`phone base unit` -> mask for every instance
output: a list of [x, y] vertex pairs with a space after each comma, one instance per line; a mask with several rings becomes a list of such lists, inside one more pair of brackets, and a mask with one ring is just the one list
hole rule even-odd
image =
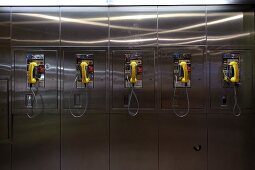
[[191, 87], [191, 79], [190, 81], [191, 73], [191, 54], [187, 53], [175, 53], [173, 56], [173, 87], [178, 88]]
[[35, 86], [40, 87], [44, 87], [45, 85], [45, 61], [44, 54], [29, 54], [26, 56], [27, 72], [27, 88], [33, 87]]
[[223, 83], [223, 87], [226, 88], [230, 88], [234, 86], [240, 86], [240, 81], [239, 83], [240, 77], [240, 71], [239, 73], [240, 67], [240, 55], [236, 53], [226, 53], [222, 55], [222, 59]]
[[[124, 72], [125, 88], [129, 88], [133, 86], [133, 87], [138, 88], [142, 88], [143, 84], [143, 71], [142, 60], [142, 56], [140, 54], [136, 53], [127, 53], [129, 54], [125, 54], [125, 59]], [[135, 73], [132, 73], [132, 63], [135, 63], [135, 68], [134, 68]], [[133, 78], [132, 74], [136, 74], [135, 75]], [[132, 83], [132, 79], [134, 80]]]
[[76, 69], [77, 75], [76, 88], [85, 88], [86, 85], [86, 88], [94, 88], [94, 55], [92, 54], [76, 54]]

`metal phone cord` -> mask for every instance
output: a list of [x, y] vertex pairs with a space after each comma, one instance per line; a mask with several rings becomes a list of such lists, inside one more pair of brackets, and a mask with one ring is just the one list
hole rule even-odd
[[[234, 88], [234, 103], [233, 110], [232, 111], [233, 115], [237, 117], [241, 115], [241, 109], [238, 103], [237, 92], [236, 91], [236, 87], [235, 84], [233, 90]], [[237, 115], [235, 112], [236, 108], [238, 110]]]
[[[134, 90], [134, 86], [132, 83], [131, 91], [129, 95], [128, 104], [128, 112], [130, 116], [136, 116], [138, 114], [139, 110], [139, 101], [136, 94]], [[132, 98], [134, 96], [137, 106], [135, 109], [135, 112], [132, 112], [130, 106], [131, 108], [131, 104]]]
[[186, 110], [185, 114], [182, 115], [178, 114], [174, 105], [175, 100], [176, 96], [176, 90], [177, 80], [177, 76], [175, 76], [175, 84], [173, 97], [172, 101], [172, 105], [173, 111], [177, 117], [182, 117], [180, 118], [187, 116], [189, 114], [190, 110], [190, 103], [189, 98], [187, 85], [185, 88], [186, 93], [187, 105], [187, 112]]
[[[38, 87], [36, 87], [36, 91], [38, 95], [39, 94], [41, 102], [42, 102], [42, 107], [41, 111], [36, 114], [34, 113], [34, 109], [37, 109], [36, 106], [37, 108], [37, 103], [38, 103], [35, 92], [34, 91], [31, 86], [30, 88], [30, 92], [31, 90], [33, 98], [32, 101], [32, 108], [30, 109], [32, 114], [31, 114], [28, 112], [26, 113], [27, 117], [31, 119], [34, 118], [43, 113], [44, 109], [44, 103], [43, 98], [41, 94], [42, 93], [39, 93]], [[35, 108], [34, 107], [35, 104]]]
[[86, 84], [85, 87], [85, 92], [84, 90], [85, 98], [85, 107], [82, 113], [82, 114], [79, 115], [75, 114], [74, 113], [71, 108], [71, 99], [74, 93], [75, 85], [75, 84], [78, 79], [78, 75], [76, 75], [75, 80], [74, 80], [71, 93], [69, 97], [69, 111], [73, 117], [78, 118], [82, 117], [87, 111], [88, 103], [88, 94]]

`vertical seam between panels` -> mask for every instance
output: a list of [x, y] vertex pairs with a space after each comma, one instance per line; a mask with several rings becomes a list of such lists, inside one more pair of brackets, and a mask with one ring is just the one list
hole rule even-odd
[[60, 170], [62, 169], [62, 110], [63, 112], [62, 105], [62, 77], [63, 79], [62, 72], [63, 72], [62, 69], [62, 57], [61, 40], [61, 34], [62, 36], [61, 31], [62, 31], [61, 28], [62, 24], [61, 26], [61, 8], [59, 5], [59, 47], [61, 48], [58, 48], [59, 53], [58, 58], [59, 56], [59, 68], [58, 66], [59, 70], [59, 86], [60, 86], [58, 91], [60, 92], [59, 96], [59, 100], [60, 106], [59, 113], [60, 133], [60, 158], [59, 162], [60, 166]]
[[[111, 105], [110, 101], [111, 95], [112, 93], [110, 83], [111, 85], [110, 76], [111, 72], [110, 63], [110, 9], [108, 5], [107, 9], [108, 23], [108, 37], [107, 54], [107, 60], [106, 58], [107, 64], [107, 75], [108, 81], [105, 82], [107, 82], [107, 86], [105, 90], [107, 91], [107, 104], [108, 120], [108, 170], [112, 169], [111, 168], [111, 151], [110, 153], [111, 145], [110, 135], [111, 127], [111, 122], [110, 105]], [[108, 1], [109, 3], [109, 0]]]
[[12, 94], [13, 96], [13, 66], [14, 56], [12, 52], [12, 35], [13, 37], [12, 32], [12, 7], [10, 7], [10, 47], [9, 51], [10, 49], [11, 59], [11, 70], [10, 77], [11, 83], [10, 81], [11, 85], [10, 86], [11, 92], [9, 98], [10, 96], [10, 110], [9, 117], [11, 118], [10, 122], [11, 120], [10, 131], [11, 129], [10, 134], [11, 141], [10, 152], [11, 152], [10, 157], [11, 160], [10, 161], [11, 165], [10, 166], [11, 170], [13, 169], [13, 121], [12, 106], [13, 102], [12, 104], [13, 99]]
[[[154, 98], [154, 104], [155, 102], [155, 98], [159, 97], [159, 92], [160, 94], [161, 89], [159, 85], [160, 84], [159, 81], [159, 56], [158, 39], [158, 18], [159, 8], [157, 5], [157, 30], [156, 28], [157, 34], [156, 33], [157, 39], [157, 47], [156, 49], [157, 53], [156, 58], [157, 58], [156, 62], [157, 62], [156, 66], [157, 74], [153, 76], [156, 76], [157, 80], [157, 87], [155, 90], [156, 92], [156, 96]], [[157, 136], [158, 148], [157, 146], [158, 153], [158, 157], [157, 155], [158, 159], [157, 161], [158, 166], [158, 170], [160, 169], [160, 163], [159, 165], [160, 155], [159, 153], [160, 145], [159, 146], [160, 138], [159, 134], [160, 128], [160, 117], [159, 112], [161, 103], [161, 99], [157, 101], [160, 101], [156, 103], [158, 104], [156, 106], [157, 114], [157, 134], [158, 132]], [[156, 90], [157, 89], [160, 89], [160, 91]]]
[[207, 101], [206, 107], [206, 146], [207, 144], [206, 149], [206, 169], [208, 170], [209, 168], [208, 163], [209, 165], [208, 158], [209, 154], [208, 153], [209, 137], [208, 132], [209, 132], [208, 125], [209, 127], [208, 122], [208, 110], [210, 107], [211, 103], [210, 99], [211, 101], [210, 92], [210, 63], [208, 59], [208, 50], [207, 37], [208, 33], [207, 26], [208, 8], [209, 7], [205, 6], [205, 24], [206, 22], [205, 26], [206, 42], [206, 44], [205, 53], [207, 66], [206, 73], [207, 71], [206, 75], [207, 79], [206, 77], [206, 85], [208, 97], [207, 96], [207, 100], [208, 102], [209, 100], [209, 104]]

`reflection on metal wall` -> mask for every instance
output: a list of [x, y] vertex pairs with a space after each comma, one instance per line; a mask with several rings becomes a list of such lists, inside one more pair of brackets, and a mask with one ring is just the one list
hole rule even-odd
[[[162, 169], [199, 170], [254, 169], [253, 157], [254, 151], [251, 143], [254, 139], [254, 109], [253, 102], [255, 98], [254, 39], [254, 8], [250, 6], [125, 6], [43, 7], [0, 7], [0, 90], [1, 96], [0, 107], [0, 169], [29, 170], [60, 170], [81, 169], [98, 170], [140, 169], [153, 170]], [[114, 5], [121, 1], [108, 1]]]
[[65, 7], [67, 8], [62, 7], [64, 8], [61, 8], [61, 44], [67, 46], [108, 46], [108, 8], [104, 7], [83, 7], [79, 8], [75, 7], [74, 8], [70, 7]]
[[55, 7], [47, 7], [49, 8], [41, 7], [36, 7], [30, 8], [31, 7], [18, 8], [14, 8], [16, 7], [12, 8], [12, 45], [19, 46], [54, 46], [59, 45], [59, 28], [60, 24], [59, 12], [59, 8]]
[[133, 47], [136, 46], [156, 46], [157, 38], [157, 8], [152, 6], [153, 7], [135, 7], [131, 8], [127, 7], [123, 7], [109, 8], [110, 35], [110, 46], [114, 47], [115, 46]]

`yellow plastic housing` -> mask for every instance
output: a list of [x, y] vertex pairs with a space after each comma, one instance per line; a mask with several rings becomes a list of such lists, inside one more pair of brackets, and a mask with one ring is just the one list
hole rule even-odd
[[138, 64], [137, 65], [137, 61], [133, 60], [131, 60], [130, 63], [131, 70], [131, 74], [130, 83], [134, 84], [135, 83], [137, 82], [136, 73], [137, 75], [136, 71], [136, 68]]
[[88, 61], [82, 61], [80, 64], [81, 72], [82, 76], [81, 79], [82, 83], [87, 84], [90, 82], [90, 79], [87, 75], [87, 73]]
[[184, 75], [182, 79], [181, 80], [182, 83], [188, 83], [189, 82], [189, 78], [188, 71], [187, 62], [185, 61], [181, 61], [179, 64], [183, 70]]
[[35, 84], [37, 82], [36, 78], [33, 77], [33, 72], [35, 68], [37, 65], [37, 63], [35, 62], [31, 62], [30, 64], [29, 62], [28, 75], [28, 83], [31, 84]]
[[234, 76], [230, 78], [230, 81], [233, 83], [238, 83], [239, 81], [239, 69], [238, 62], [236, 61], [231, 61], [228, 65], [232, 66], [234, 70]]

